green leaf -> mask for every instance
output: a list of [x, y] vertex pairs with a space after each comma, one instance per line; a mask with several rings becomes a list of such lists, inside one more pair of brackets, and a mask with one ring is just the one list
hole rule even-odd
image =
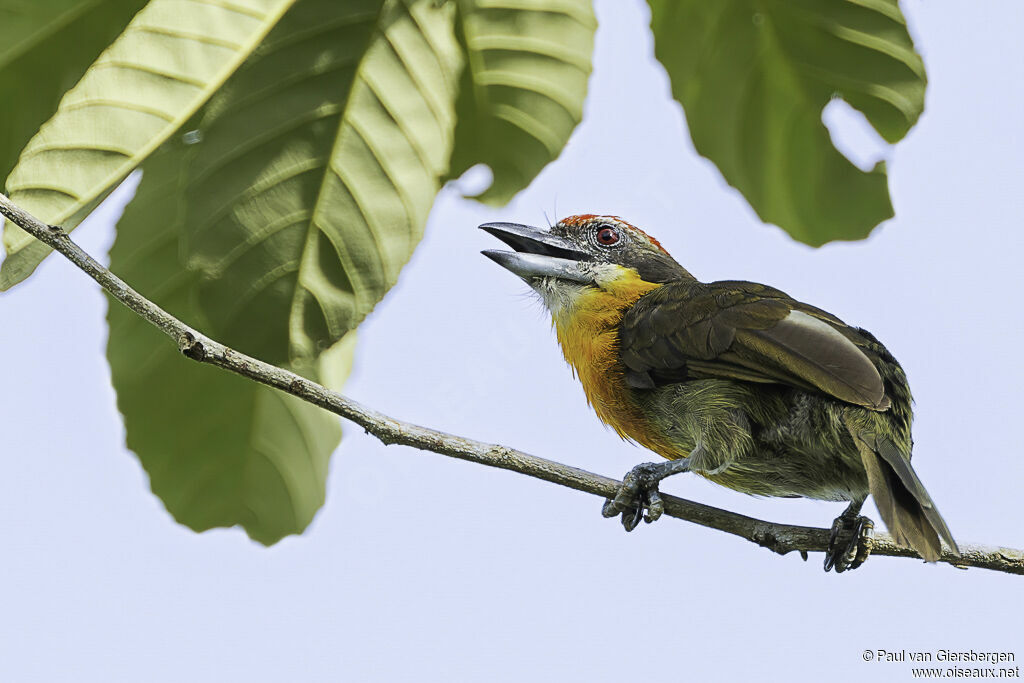
[[923, 111], [926, 80], [923, 62], [915, 50], [896, 0], [722, 0], [711, 3], [700, 0], [650, 0], [656, 55], [669, 73], [675, 98], [683, 105], [695, 148], [717, 165], [729, 183], [741, 191], [762, 220], [780, 225], [794, 238], [815, 246], [837, 239], [851, 240], [865, 237], [875, 225], [893, 216], [884, 165], [863, 173], [834, 148], [821, 118], [822, 109], [836, 95], [861, 111], [884, 138], [893, 143], [905, 135]]
[[596, 25], [590, 0], [459, 0], [459, 32], [468, 60], [459, 88], [457, 136], [448, 179], [457, 178], [474, 164], [483, 163], [491, 168], [494, 180], [489, 188], [474, 198], [485, 204], [496, 206], [505, 205], [515, 194], [526, 187], [546, 165], [558, 157], [581, 118], [589, 73]]
[[[453, 28], [454, 8], [425, 0], [368, 0], [340, 5], [334, 0], [298, 0], [260, 48], [207, 105], [195, 128], [146, 162], [142, 184], [120, 223], [110, 266], [147, 296], [220, 341], [336, 387], [351, 368], [354, 327], [391, 285], [418, 241], [451, 152], [459, 56]], [[130, 446], [150, 475], [153, 489], [179, 521], [197, 530], [241, 524], [253, 538], [266, 544], [302, 530], [322, 503], [328, 456], [340, 439], [336, 419], [316, 408], [261, 385], [189, 362], [134, 315], [118, 307], [111, 309], [108, 353]]]
[[333, 0], [300, 0], [259, 50], [210, 103], [197, 134], [196, 155], [189, 172], [186, 252], [189, 268], [203, 273], [198, 300], [216, 338], [275, 364], [313, 358], [356, 326], [394, 283], [418, 242], [451, 154], [460, 55], [454, 35], [454, 6], [425, 0], [365, 0], [340, 4]]
[[[15, 203], [46, 222], [73, 229], [121, 180], [197, 111], [262, 40], [294, 0], [234, 0], [220, 3], [207, 0], [151, 0], [62, 100], [57, 112], [29, 142], [6, 183], [7, 193]], [[7, 256], [0, 271], [0, 290], [7, 289], [26, 278], [51, 250], [8, 222], [3, 233]]]
[[[110, 325], [108, 355], [120, 410], [124, 417], [128, 447], [135, 452], [149, 475], [153, 492], [159, 496], [175, 519], [197, 531], [240, 524], [253, 539], [268, 545], [306, 528], [324, 500], [328, 460], [341, 438], [337, 417], [296, 398], [235, 375], [185, 359], [162, 333], [112, 299], [107, 317]], [[198, 275], [182, 269], [178, 259], [183, 197], [181, 182], [184, 153], [180, 146], [172, 143], [146, 161], [140, 188], [118, 225], [117, 239], [111, 251], [111, 269], [156, 303], [191, 324], [207, 329], [197, 302]], [[338, 388], [350, 370], [354, 345], [354, 333], [324, 354], [320, 365], [304, 373]]]
[[78, 0], [50, 0], [44, 3], [25, 0], [0, 0], [0, 102], [14, 103], [4, 109], [3, 124], [0, 128], [0, 177], [6, 177], [15, 164], [18, 154], [38, 128], [56, 109], [61, 96], [77, 82], [100, 53], [121, 31], [135, 13], [145, 4], [146, 0], [95, 0], [89, 3]]

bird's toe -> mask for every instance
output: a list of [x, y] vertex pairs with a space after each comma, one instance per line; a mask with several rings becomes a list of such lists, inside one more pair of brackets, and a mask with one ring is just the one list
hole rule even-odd
[[614, 498], [606, 500], [602, 509], [602, 515], [609, 518], [621, 515], [621, 523], [627, 532], [636, 528], [642, 520], [649, 523], [657, 520], [664, 513], [664, 505], [658, 490], [658, 479], [652, 469], [655, 465], [643, 464], [635, 467], [624, 477], [622, 485]]
[[869, 518], [862, 516], [851, 518], [841, 516], [834, 521], [824, 563], [824, 568], [826, 572], [833, 569], [838, 573], [857, 568], [863, 564], [870, 554], [874, 528], [874, 524]]

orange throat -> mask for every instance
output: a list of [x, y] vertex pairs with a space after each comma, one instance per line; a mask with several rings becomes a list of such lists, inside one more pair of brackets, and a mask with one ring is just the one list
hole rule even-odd
[[600, 420], [616, 431], [622, 438], [634, 441], [669, 458], [673, 447], [653, 430], [636, 401], [633, 390], [626, 384], [624, 367], [619, 359], [618, 327], [625, 311], [646, 293], [661, 286], [633, 276], [621, 278], [600, 288], [587, 288], [578, 295], [571, 305], [553, 314], [557, 337], [565, 358], [582, 384], [588, 403], [592, 406]]

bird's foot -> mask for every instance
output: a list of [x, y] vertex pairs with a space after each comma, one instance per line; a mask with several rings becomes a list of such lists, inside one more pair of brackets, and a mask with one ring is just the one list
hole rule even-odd
[[830, 537], [823, 568], [827, 572], [834, 568], [837, 573], [858, 568], [866, 560], [870, 553], [874, 529], [874, 524], [869, 518], [862, 516], [849, 516], [844, 514], [837, 517], [832, 526]]
[[658, 483], [663, 477], [658, 470], [660, 463], [645, 463], [635, 467], [624, 477], [623, 483], [614, 499], [607, 499], [602, 510], [602, 515], [609, 518], [621, 515], [621, 522], [627, 533], [637, 527], [641, 520], [650, 523], [657, 520], [665, 510], [658, 488]]

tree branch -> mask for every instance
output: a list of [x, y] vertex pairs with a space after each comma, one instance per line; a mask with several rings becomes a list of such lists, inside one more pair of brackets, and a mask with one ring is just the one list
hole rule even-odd
[[[201, 334], [139, 294], [80, 248], [62, 228], [45, 224], [13, 204], [0, 193], [0, 213], [33, 236], [59, 252], [93, 279], [112, 296], [176, 341], [181, 352], [188, 358], [222, 368], [293, 395], [358, 424], [386, 445], [399, 444], [516, 472], [605, 498], [613, 498], [622, 482], [499, 445], [480, 442], [400, 421], [372, 410], [301, 376], [240, 353]], [[663, 494], [666, 515], [739, 536], [781, 554], [797, 551], [806, 558], [807, 552], [824, 552], [827, 547], [830, 530], [768, 522], [668, 495]], [[959, 558], [944, 548], [939, 561], [962, 568], [975, 567], [1024, 575], [1024, 552], [1008, 548], [965, 545]], [[879, 534], [872, 541], [871, 552], [875, 555], [918, 558], [916, 551], [897, 545], [887, 534]]]

